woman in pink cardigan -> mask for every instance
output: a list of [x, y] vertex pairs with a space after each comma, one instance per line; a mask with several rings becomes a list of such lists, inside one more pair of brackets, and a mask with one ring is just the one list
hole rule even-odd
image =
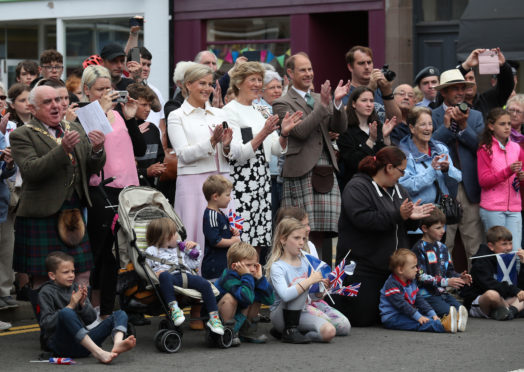
[[495, 108], [490, 111], [487, 117], [484, 131], [481, 137], [477, 153], [478, 175], [481, 188], [480, 216], [486, 230], [497, 225], [504, 226], [511, 231], [513, 238], [513, 250], [520, 248], [522, 233], [521, 200], [520, 187], [524, 186], [521, 182], [524, 178], [524, 172], [522, 168], [522, 161], [524, 154], [519, 145], [509, 139], [511, 131], [510, 117], [506, 110]]

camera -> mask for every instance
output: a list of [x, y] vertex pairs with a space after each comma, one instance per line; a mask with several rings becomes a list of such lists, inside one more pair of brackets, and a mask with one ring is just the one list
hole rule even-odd
[[394, 80], [396, 77], [396, 73], [393, 71], [389, 69], [389, 65], [388, 64], [384, 64], [386, 65], [383, 65], [382, 69], [380, 70], [386, 79], [386, 80], [390, 82]]
[[128, 99], [129, 92], [126, 90], [122, 91], [115, 91], [118, 93], [118, 97], [115, 99], [113, 99], [113, 102], [120, 103], [127, 103]]
[[[456, 104], [455, 107], [458, 107], [460, 111], [464, 114], [466, 114], [469, 108], [468, 104], [464, 102], [458, 104]], [[458, 133], [458, 124], [452, 119], [451, 118], [450, 129], [454, 134]]]

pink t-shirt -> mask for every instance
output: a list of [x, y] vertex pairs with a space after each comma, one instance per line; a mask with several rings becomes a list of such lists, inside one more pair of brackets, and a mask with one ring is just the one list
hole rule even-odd
[[[106, 161], [103, 170], [105, 178], [115, 177], [117, 179], [106, 185], [115, 188], [122, 188], [133, 185], [138, 186], [139, 182], [131, 138], [130, 137], [124, 121], [117, 111], [113, 111], [115, 119], [112, 125], [113, 131], [105, 136], [104, 148], [106, 153]], [[101, 181], [100, 175], [91, 175], [89, 186], [97, 186]]]

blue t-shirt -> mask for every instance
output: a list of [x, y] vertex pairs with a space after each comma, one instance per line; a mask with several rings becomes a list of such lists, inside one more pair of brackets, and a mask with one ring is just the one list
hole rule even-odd
[[206, 208], [203, 218], [203, 231], [205, 238], [205, 244], [204, 257], [202, 263], [202, 276], [207, 279], [217, 279], [227, 267], [227, 258], [226, 256], [228, 247], [224, 247], [220, 248], [215, 246], [223, 239], [230, 239], [232, 236], [228, 218], [223, 212]]

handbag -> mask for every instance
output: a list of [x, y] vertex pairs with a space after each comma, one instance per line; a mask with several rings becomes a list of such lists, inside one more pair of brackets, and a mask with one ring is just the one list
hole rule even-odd
[[174, 151], [171, 151], [170, 152], [168, 148], [166, 152], [165, 150], [164, 163], [166, 166], [166, 170], [160, 175], [159, 180], [162, 181], [176, 180], [177, 178], [177, 166], [178, 160], [176, 155]]
[[324, 194], [328, 193], [332, 190], [334, 183], [334, 170], [333, 166], [329, 165], [318, 165], [313, 168], [312, 173], [312, 186], [314, 190], [318, 193]]
[[[434, 182], [437, 191], [434, 204], [443, 212], [446, 217], [446, 224], [451, 225], [456, 224], [460, 222], [463, 214], [463, 210], [460, 202], [448, 194], [443, 194], [437, 179]], [[426, 168], [428, 168], [425, 163], [421, 162], [422, 165]]]

